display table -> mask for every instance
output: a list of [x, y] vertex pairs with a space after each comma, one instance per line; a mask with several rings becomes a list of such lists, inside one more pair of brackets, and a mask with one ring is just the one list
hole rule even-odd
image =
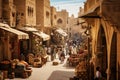
[[75, 69], [75, 75], [81, 79], [84, 80], [88, 80], [88, 75], [87, 68], [86, 63], [87, 65], [86, 61], [83, 61], [79, 63]]
[[11, 66], [10, 61], [6, 60], [1, 62], [0, 63], [0, 70], [8, 70], [10, 67]]

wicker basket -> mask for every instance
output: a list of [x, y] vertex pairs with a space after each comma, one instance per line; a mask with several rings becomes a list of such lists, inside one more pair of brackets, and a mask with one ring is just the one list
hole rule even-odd
[[58, 65], [58, 62], [53, 62], [54, 67], [56, 65]]

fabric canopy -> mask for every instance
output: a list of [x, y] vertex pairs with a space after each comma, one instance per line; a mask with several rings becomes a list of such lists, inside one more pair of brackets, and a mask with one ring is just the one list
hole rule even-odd
[[67, 33], [64, 31], [62, 31], [64, 30], [60, 28], [55, 31], [57, 32], [63, 36], [67, 36]]
[[39, 31], [35, 28], [31, 27], [20, 27], [22, 28], [17, 28], [24, 31], [34, 32]]
[[17, 35], [18, 37], [18, 39], [29, 39], [29, 35], [28, 34], [18, 30], [12, 28], [8, 25], [3, 23], [0, 23], [0, 29], [10, 32]]
[[34, 32], [32, 33], [42, 38], [44, 42], [45, 41], [50, 39], [50, 36], [42, 32]]
[[81, 18], [99, 18], [101, 17], [97, 14], [96, 10], [101, 6], [99, 5], [95, 5], [95, 7], [89, 10], [83, 14], [78, 17]]

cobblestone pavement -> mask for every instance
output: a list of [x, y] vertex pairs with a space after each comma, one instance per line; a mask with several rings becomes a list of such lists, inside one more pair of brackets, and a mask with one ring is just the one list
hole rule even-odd
[[[69, 67], [66, 65], [66, 61], [65, 59], [64, 63], [61, 64], [60, 61], [58, 65], [54, 66], [53, 67], [52, 62], [47, 62], [43, 67], [39, 68], [32, 68], [33, 71], [31, 76], [29, 78], [23, 79], [19, 78], [9, 79], [4, 79], [7, 80], [69, 80], [69, 78], [74, 76], [74, 68]], [[57, 59], [56, 61], [58, 61]]]

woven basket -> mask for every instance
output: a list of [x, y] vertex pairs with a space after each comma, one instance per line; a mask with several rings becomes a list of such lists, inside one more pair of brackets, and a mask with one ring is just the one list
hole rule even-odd
[[58, 62], [53, 62], [53, 65], [58, 65]]

